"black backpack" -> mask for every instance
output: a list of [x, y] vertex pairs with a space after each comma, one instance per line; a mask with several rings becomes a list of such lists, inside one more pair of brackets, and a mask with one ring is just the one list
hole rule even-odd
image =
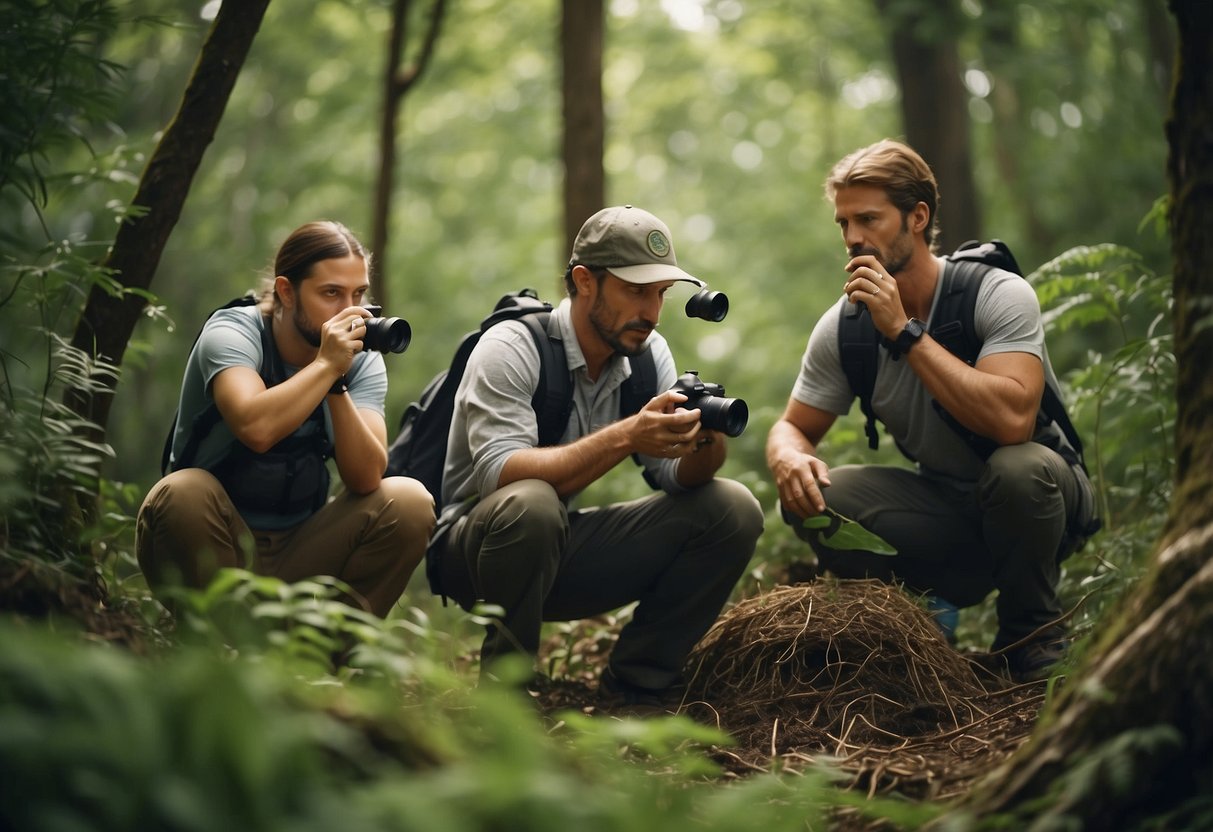
[[[1008, 247], [1000, 239], [982, 244], [971, 240], [947, 257], [951, 265], [945, 272], [938, 302], [932, 318], [930, 335], [947, 349], [970, 365], [974, 365], [982, 345], [974, 330], [974, 312], [981, 280], [993, 269], [997, 268], [1022, 276], [1022, 271]], [[851, 388], [860, 401], [869, 447], [875, 450], [880, 443], [871, 404], [880, 349], [884, 340], [875, 327], [864, 304], [848, 303], [842, 305], [839, 323], [839, 343], [841, 362]], [[1046, 384], [1033, 440], [1056, 450], [1070, 465], [1080, 465], [1086, 472], [1082, 442], [1067, 413], [1059, 391], [1051, 384]], [[937, 402], [932, 402], [937, 413], [984, 460], [998, 447], [995, 442], [970, 431], [948, 414]]]
[[[572, 383], [562, 342], [547, 330], [553, 306], [540, 300], [534, 289], [524, 288], [517, 292], [504, 295], [477, 329], [463, 336], [447, 369], [435, 376], [424, 388], [419, 399], [408, 406], [401, 418], [397, 436], [390, 446], [388, 464], [384, 476], [408, 476], [419, 480], [434, 497], [436, 504], [441, 508], [442, 479], [446, 458], [449, 429], [453, 417], [455, 394], [466, 369], [468, 358], [484, 332], [502, 321], [519, 320], [527, 325], [539, 352], [541, 368], [539, 384], [532, 398], [532, 406], [537, 416], [539, 446], [551, 446], [559, 443], [567, 426], [572, 407]], [[621, 388], [620, 416], [629, 416], [639, 411], [656, 393], [656, 369], [651, 352], [647, 350], [636, 357], [630, 358], [632, 374]]]
[[[986, 243], [966, 242], [947, 258], [952, 265], [945, 271], [938, 304], [933, 314], [930, 335], [947, 349], [970, 365], [975, 364], [981, 345], [974, 328], [975, 307], [981, 280], [994, 268], [1000, 269], [1022, 276], [1022, 272], [1009, 248], [999, 239]], [[1047, 381], [1043, 394], [1033, 441], [1055, 450], [1070, 465], [1081, 469], [1079, 505], [1070, 520], [1058, 554], [1060, 559], [1081, 548], [1087, 539], [1103, 527], [1083, 456], [1083, 444], [1068, 415], [1059, 390]], [[879, 442], [875, 416], [871, 406], [880, 348], [889, 346], [874, 326], [864, 304], [847, 302], [842, 305], [839, 323], [839, 342], [841, 362], [851, 389], [860, 400], [869, 447], [874, 450]], [[944, 410], [937, 400], [932, 402], [935, 411], [984, 460], [998, 448], [996, 443], [969, 430]]]
[[[309, 434], [292, 434], [264, 453], [255, 453], [237, 441], [223, 459], [211, 468], [238, 509], [289, 515], [315, 511], [326, 502], [330, 480], [326, 462], [333, 452], [326, 431], [322, 404], [312, 412], [304, 424], [312, 423]], [[179, 411], [175, 413], [162, 450], [161, 473], [192, 467], [201, 444], [223, 417], [214, 402], [194, 417], [188, 439], [179, 457], [171, 460], [172, 448], [180, 416]], [[261, 326], [261, 339], [263, 359], [259, 372], [267, 389], [285, 380], [286, 373], [268, 327]], [[208, 322], [219, 310], [256, 305], [259, 300], [250, 293], [225, 303], [207, 315]], [[195, 347], [205, 325], [205, 321], [194, 341]]]

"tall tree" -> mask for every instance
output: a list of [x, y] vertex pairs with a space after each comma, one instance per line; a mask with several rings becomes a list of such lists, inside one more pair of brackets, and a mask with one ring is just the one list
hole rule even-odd
[[420, 79], [433, 57], [446, 9], [446, 0], [434, 0], [427, 28], [415, 61], [405, 66], [404, 53], [408, 45], [409, 20], [414, 6], [412, 0], [393, 0], [392, 17], [383, 82], [383, 100], [379, 136], [380, 158], [373, 209], [371, 247], [374, 257], [371, 279], [373, 296], [384, 305], [389, 305], [389, 282], [387, 272], [387, 257], [390, 241], [390, 226], [397, 154], [397, 130], [403, 99]]
[[[205, 152], [214, 137], [234, 85], [271, 0], [248, 0], [221, 4], [176, 113], [153, 152], [142, 175], [129, 211], [102, 266], [113, 274], [113, 286], [93, 285], [73, 335], [72, 346], [120, 366], [131, 335], [147, 302], [148, 291], [168, 238], [179, 218], [193, 180]], [[65, 403], [104, 435], [113, 398], [112, 388], [98, 395], [74, 386], [65, 393]]]
[[963, 241], [981, 237], [981, 213], [974, 181], [967, 95], [962, 83], [956, 32], [963, 21], [956, 0], [940, 0], [933, 4], [908, 3], [903, 0], [875, 0], [875, 5], [887, 23], [893, 60], [901, 92], [901, 107], [906, 141], [929, 162], [937, 178], [941, 195], [940, 216], [940, 248], [950, 251]]
[[563, 123], [562, 156], [565, 170], [564, 187], [564, 223], [565, 251], [569, 251], [580, 228], [586, 219], [605, 205], [605, 177], [603, 163], [605, 140], [605, 123], [602, 82], [605, 19], [603, 0], [563, 0], [560, 36], [560, 50], [563, 64], [562, 83]]
[[1213, 120], [1213, 5], [1204, 0], [1168, 0], [1178, 26], [1178, 64], [1166, 127], [1174, 294], [1173, 317], [1177, 365], [1176, 488], [1162, 536], [1154, 552], [1148, 576], [1127, 595], [1117, 615], [1109, 620], [1073, 679], [1063, 689], [1032, 740], [974, 796], [969, 808], [983, 815], [994, 812], [1036, 817], [1034, 828], [1131, 829], [1150, 817], [1169, 816], [1169, 823], [1156, 828], [1209, 828], [1213, 805], [1213, 666], [1204, 658], [1209, 633], [1213, 631], [1213, 366], [1213, 276], [1207, 266], [1213, 256]]

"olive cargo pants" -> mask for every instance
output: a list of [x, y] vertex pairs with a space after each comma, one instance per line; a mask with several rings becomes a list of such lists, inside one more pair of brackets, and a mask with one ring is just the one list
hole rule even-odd
[[136, 555], [150, 587], [157, 590], [174, 584], [195, 588], [205, 587], [221, 567], [238, 567], [291, 582], [323, 575], [336, 577], [350, 586], [355, 594], [347, 602], [385, 617], [402, 594], [411, 574], [423, 557], [435, 520], [433, 498], [418, 481], [402, 477], [386, 478], [375, 492], [361, 496], [342, 491], [301, 524], [287, 530], [251, 531], [216, 478], [203, 469], [187, 468], [168, 474], [151, 489], [139, 511], [136, 536]]
[[571, 620], [597, 615], [639, 600], [631, 621], [623, 629], [609, 661], [614, 674], [624, 682], [650, 689], [663, 689], [677, 681], [687, 654], [715, 620], [752, 555], [765, 520], [756, 498], [742, 485], [729, 479], [717, 479], [696, 489], [671, 495], [660, 493], [624, 503], [570, 511], [547, 483], [533, 479], [512, 483], [483, 499], [435, 545], [443, 592], [468, 610], [479, 601], [503, 607], [504, 617], [488, 628], [481, 654], [483, 668], [502, 655], [521, 650], [534, 656], [538, 649], [542, 622]]
[[822, 567], [842, 578], [870, 577], [904, 582], [908, 588], [940, 597], [961, 608], [978, 604], [995, 589], [999, 629], [994, 647], [1007, 646], [1061, 616], [1057, 592], [1061, 559], [1066, 556], [1067, 525], [1084, 497], [1076, 472], [1057, 453], [1035, 442], [1001, 447], [992, 454], [974, 488], [964, 489], [906, 468], [871, 465], [845, 465], [830, 471], [831, 486], [822, 490], [828, 506], [889, 542], [898, 551], [895, 556], [831, 549], [817, 531], [804, 528], [799, 519], [784, 513], [797, 535], [811, 544]]

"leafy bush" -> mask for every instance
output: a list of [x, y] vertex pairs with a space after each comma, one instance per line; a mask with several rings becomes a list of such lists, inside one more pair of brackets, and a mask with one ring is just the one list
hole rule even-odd
[[[568, 714], [559, 722], [544, 721], [511, 689], [468, 690], [426, 659], [424, 645], [410, 644], [413, 661], [379, 664], [376, 672], [350, 671], [339, 678], [272, 658], [274, 652], [235, 644], [227, 651], [185, 645], [150, 660], [112, 648], [74, 643], [41, 631], [0, 626], [0, 639], [8, 646], [0, 658], [0, 826], [35, 832], [147, 829], [370, 830], [664, 830], [673, 828], [797, 830], [822, 827], [834, 807], [865, 803], [863, 797], [836, 792], [828, 766], [790, 779], [764, 774], [739, 783], [721, 782], [708, 751], [727, 740], [718, 732], [680, 717], [643, 722]], [[325, 605], [322, 597], [309, 609], [300, 590], [286, 607], [260, 608], [255, 617], [302, 626]], [[383, 622], [377, 646], [402, 651], [419, 630]], [[866, 804], [912, 826], [934, 812], [888, 801]], [[236, 582], [254, 596], [269, 587]]]

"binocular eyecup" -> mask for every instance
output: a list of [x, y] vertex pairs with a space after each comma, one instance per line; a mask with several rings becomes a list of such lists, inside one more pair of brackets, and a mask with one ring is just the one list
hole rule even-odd
[[712, 322], [720, 322], [726, 317], [729, 307], [729, 301], [725, 293], [702, 288], [686, 302], [685, 313], [687, 317], [698, 318]]

